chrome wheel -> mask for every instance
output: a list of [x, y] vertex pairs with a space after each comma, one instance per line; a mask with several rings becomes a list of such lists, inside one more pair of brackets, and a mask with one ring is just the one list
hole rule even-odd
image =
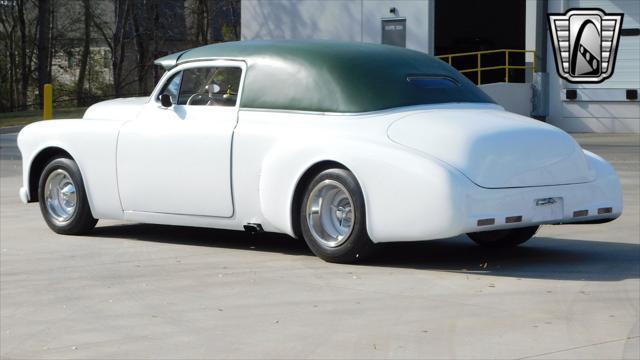
[[306, 215], [309, 229], [313, 237], [324, 246], [333, 248], [341, 245], [347, 240], [353, 229], [356, 214], [351, 196], [344, 186], [338, 182], [333, 180], [324, 180], [316, 185], [309, 197], [306, 206]]
[[47, 178], [44, 190], [44, 199], [47, 209], [52, 221], [59, 225], [63, 225], [71, 220], [77, 209], [77, 200], [76, 187], [68, 172], [61, 169], [55, 169]]

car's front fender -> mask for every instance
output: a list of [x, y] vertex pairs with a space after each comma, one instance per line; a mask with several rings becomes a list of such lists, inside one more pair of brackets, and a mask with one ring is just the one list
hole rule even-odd
[[58, 148], [69, 154], [78, 165], [82, 175], [89, 203], [94, 217], [99, 218], [121, 218], [122, 212], [117, 187], [117, 180], [115, 170], [115, 159], [117, 136], [120, 122], [92, 120], [81, 120], [51, 120], [34, 123], [22, 129], [18, 136], [18, 146], [22, 155], [23, 163], [23, 192], [32, 193], [38, 190], [32, 188], [30, 182], [32, 163], [39, 154], [47, 149]]

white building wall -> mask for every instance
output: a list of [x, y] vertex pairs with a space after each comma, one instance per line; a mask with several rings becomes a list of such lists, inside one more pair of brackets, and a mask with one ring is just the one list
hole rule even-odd
[[242, 0], [241, 5], [241, 36], [243, 40], [260, 39], [323, 39], [381, 43], [381, 18], [396, 17], [389, 11], [394, 6], [398, 11], [397, 16], [406, 18], [407, 35], [406, 44], [408, 48], [431, 53], [433, 48], [433, 11], [429, 11], [435, 2], [431, 0], [398, 0], [394, 1], [382, 0], [274, 0], [267, 1], [254, 0]]
[[502, 106], [508, 111], [525, 116], [530, 116], [532, 109], [532, 104], [531, 100], [533, 95], [531, 83], [502, 83], [495, 83], [482, 85], [478, 86], [497, 103]]
[[361, 41], [362, 37], [361, 25], [362, 13], [361, 3], [357, 1], [343, 0], [336, 0], [328, 2], [320, 0], [305, 0], [301, 1], [279, 0], [268, 1], [252, 0], [242, 0], [241, 5], [241, 36], [242, 40], [265, 39], [329, 39], [347, 41]]
[[[550, 36], [547, 47], [547, 69], [549, 76], [549, 111], [548, 122], [570, 132], [640, 132], [640, 102], [626, 100], [626, 89], [636, 89], [640, 92], [640, 36], [621, 36], [613, 77], [599, 84], [572, 84], [563, 80], [557, 75], [553, 51]], [[635, 28], [640, 27], [640, 1], [612, 0], [564, 0], [562, 1], [549, 1], [549, 13], [562, 13], [571, 8], [600, 8], [609, 13], [625, 13], [622, 28]], [[574, 101], [566, 100], [565, 89], [577, 89], [578, 99]]]

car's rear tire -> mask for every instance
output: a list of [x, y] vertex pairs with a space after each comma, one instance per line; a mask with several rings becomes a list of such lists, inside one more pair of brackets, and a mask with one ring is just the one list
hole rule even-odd
[[517, 246], [529, 240], [535, 235], [539, 228], [539, 226], [531, 226], [522, 228], [498, 230], [479, 232], [469, 233], [466, 235], [479, 245], [491, 248], [508, 248]]
[[359, 184], [351, 172], [347, 170], [334, 168], [322, 171], [308, 184], [301, 204], [299, 218], [302, 236], [309, 247], [315, 255], [328, 262], [343, 263], [352, 263], [364, 260], [372, 254], [374, 246], [367, 233], [366, 224], [365, 202]]
[[68, 235], [79, 235], [87, 232], [95, 227], [97, 220], [92, 216], [81, 174], [75, 161], [67, 158], [56, 158], [49, 162], [42, 171], [39, 181], [38, 195], [41, 212], [48, 226], [56, 233]]

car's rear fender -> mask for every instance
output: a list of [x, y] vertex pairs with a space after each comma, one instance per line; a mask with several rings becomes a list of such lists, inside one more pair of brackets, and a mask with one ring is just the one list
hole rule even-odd
[[274, 149], [264, 158], [260, 179], [260, 205], [262, 214], [269, 230], [281, 232], [296, 236], [294, 224], [299, 219], [292, 213], [293, 201], [297, 186], [306, 173], [318, 163], [333, 162], [340, 164], [352, 172], [360, 184], [365, 200], [368, 234], [374, 242], [403, 241], [445, 237], [455, 235], [451, 230], [460, 228], [455, 215], [459, 211], [453, 207], [461, 203], [456, 187], [470, 182], [460, 173], [444, 164], [392, 144], [358, 141], [344, 142], [340, 148], [323, 143], [309, 144], [308, 139], [302, 144], [289, 142]]

